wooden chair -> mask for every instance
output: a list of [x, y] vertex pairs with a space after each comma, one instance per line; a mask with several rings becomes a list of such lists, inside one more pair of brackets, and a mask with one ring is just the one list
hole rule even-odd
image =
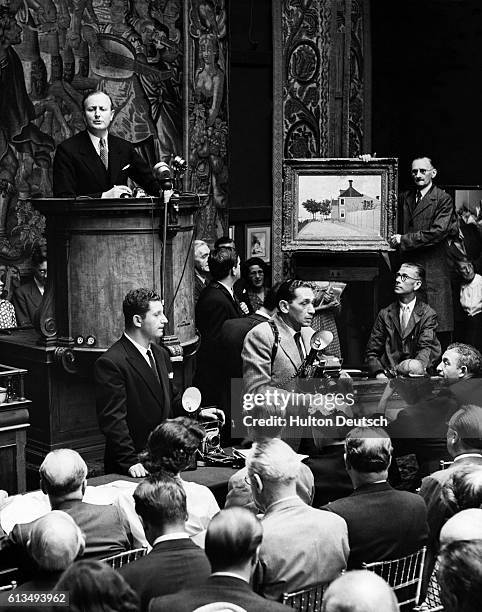
[[453, 464], [453, 460], [440, 460], [439, 465], [441, 470], [444, 470], [448, 468], [449, 466]]
[[322, 600], [324, 591], [327, 585], [326, 583], [320, 583], [295, 592], [283, 594], [282, 603], [300, 612], [321, 612]]
[[414, 553], [405, 557], [392, 560], [369, 563], [363, 563], [363, 569], [369, 570], [374, 572], [383, 578], [393, 589], [398, 599], [401, 612], [411, 612], [414, 606], [419, 603], [424, 562], [425, 561], [426, 547], [423, 547]]
[[135, 549], [116, 554], [110, 557], [101, 560], [109, 564], [112, 568], [117, 569], [121, 567], [146, 555], [147, 554], [147, 550], [146, 546], [141, 548]]

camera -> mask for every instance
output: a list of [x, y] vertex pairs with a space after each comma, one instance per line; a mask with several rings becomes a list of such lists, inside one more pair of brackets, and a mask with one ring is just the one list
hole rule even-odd
[[221, 451], [221, 440], [219, 422], [217, 421], [213, 421], [202, 425], [205, 431], [205, 434], [201, 444], [201, 454], [204, 456], [209, 455], [213, 453], [217, 453]]

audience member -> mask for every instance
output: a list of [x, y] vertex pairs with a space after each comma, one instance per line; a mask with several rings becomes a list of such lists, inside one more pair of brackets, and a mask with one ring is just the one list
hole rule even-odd
[[[117, 505], [100, 505], [83, 502], [86, 485], [87, 467], [83, 459], [77, 452], [70, 449], [59, 449], [48, 453], [40, 467], [40, 485], [43, 492], [48, 496], [52, 510], [60, 510], [70, 515], [85, 535], [86, 543], [84, 557], [103, 558], [131, 549], [133, 545], [133, 538], [127, 518], [122, 510]], [[30, 569], [25, 553], [28, 541], [33, 528], [40, 518], [30, 523], [15, 525], [10, 533], [1, 543], [0, 560], [7, 559]]]
[[333, 335], [333, 339], [329, 346], [328, 353], [341, 359], [341, 351], [336, 320], [336, 315], [339, 313], [341, 305], [340, 300], [340, 293], [335, 292], [329, 281], [317, 281], [313, 283], [315, 294], [315, 314], [312, 322], [312, 326], [315, 331], [321, 331], [325, 330], [330, 331]]
[[378, 378], [384, 378], [393, 373], [398, 365], [408, 359], [415, 359], [419, 361], [427, 368], [434, 364], [441, 354], [440, 344], [436, 336], [437, 324], [437, 315], [434, 310], [424, 303], [417, 293], [423, 285], [425, 278], [425, 271], [421, 265], [413, 263], [405, 263], [400, 268], [395, 278], [395, 293], [398, 299], [387, 307], [380, 311], [374, 325], [367, 344], [365, 357], [367, 366], [370, 373]]
[[201, 343], [197, 356], [194, 384], [201, 390], [203, 406], [219, 404], [222, 392], [222, 359], [221, 330], [223, 323], [227, 320], [242, 316], [243, 312], [233, 293], [233, 284], [239, 276], [239, 257], [234, 249], [223, 247], [211, 253], [209, 257], [209, 264], [212, 280], [202, 293], [197, 303], [195, 312], [196, 324], [201, 336]]
[[454, 514], [463, 510], [471, 508], [482, 508], [482, 465], [466, 465], [459, 467], [453, 471], [451, 477], [444, 485], [442, 490], [442, 494], [447, 506], [449, 513]]
[[233, 606], [238, 606], [246, 612], [281, 612], [287, 608], [281, 604], [266, 600], [253, 592], [250, 586], [250, 580], [257, 561], [257, 553], [263, 537], [263, 529], [258, 519], [250, 512], [242, 508], [231, 508], [219, 512], [211, 521], [206, 536], [206, 554], [211, 564], [213, 572], [203, 585], [183, 590], [179, 593], [156, 598], [151, 601], [149, 612], [167, 611], [172, 612], [190, 612], [202, 606], [217, 602], [223, 602], [221, 610], [231, 610]]
[[84, 536], [72, 517], [63, 511], [53, 510], [36, 521], [30, 532], [27, 544], [27, 550], [36, 564], [36, 570], [31, 580], [22, 584], [16, 591], [45, 591], [52, 590], [60, 577], [61, 573], [71, 565], [78, 557], [82, 556], [85, 546], [85, 540]]
[[322, 612], [398, 612], [399, 608], [396, 596], [388, 584], [381, 577], [374, 573], [366, 570], [354, 570], [346, 573], [338, 578], [328, 586], [323, 596]]
[[482, 597], [482, 540], [464, 540], [449, 543], [442, 548], [439, 558], [439, 567], [437, 575], [440, 587], [440, 598], [445, 612], [480, 612]]
[[216, 251], [220, 249], [221, 248], [229, 248], [235, 250], [236, 250], [236, 246], [234, 240], [228, 236], [222, 236], [215, 241], [214, 246], [214, 251]]
[[437, 367], [438, 374], [442, 376], [448, 386], [448, 389], [440, 393], [438, 397], [445, 397], [447, 401], [452, 401], [457, 408], [465, 404], [482, 405], [482, 354], [476, 349], [469, 345], [457, 342], [449, 345], [443, 354], [441, 361]]
[[55, 592], [69, 592], [69, 612], [139, 612], [139, 601], [137, 595], [120, 574], [106, 563], [90, 560], [82, 560], [75, 563], [64, 572], [56, 586]]
[[477, 508], [474, 508], [461, 511], [449, 518], [440, 531], [440, 545], [442, 546], [451, 542], [466, 540], [482, 540], [482, 509]]
[[37, 317], [40, 306], [45, 290], [47, 278], [47, 256], [44, 250], [40, 249], [33, 253], [32, 258], [33, 278], [16, 289], [12, 299], [15, 309], [18, 326], [31, 326], [37, 324]]
[[393, 489], [387, 481], [392, 454], [392, 444], [385, 431], [377, 428], [361, 428], [352, 429], [346, 437], [345, 446], [345, 454], [346, 468], [354, 487], [354, 492], [348, 497], [334, 501], [323, 508], [341, 516], [347, 522], [350, 551], [348, 562], [348, 568], [360, 568], [363, 562], [383, 561], [409, 555], [424, 545], [428, 536], [426, 507], [418, 495]]
[[3, 297], [4, 283], [3, 275], [0, 275], [0, 329], [4, 329], [15, 328], [17, 325], [14, 306], [10, 302], [9, 300]]
[[267, 267], [264, 261], [258, 257], [251, 257], [241, 265], [241, 278], [234, 284], [234, 292], [240, 301], [246, 301], [250, 314], [255, 312], [263, 306], [264, 299], [266, 291], [265, 287]]
[[188, 587], [196, 586], [209, 576], [211, 568], [203, 551], [193, 543], [185, 529], [185, 523], [187, 519], [186, 495], [179, 480], [163, 473], [159, 473], [149, 477], [138, 485], [134, 493], [136, 511], [142, 522], [147, 539], [153, 548], [148, 555], [126, 565], [119, 570], [121, 574], [139, 596], [142, 610], [146, 610], [150, 600], [154, 597], [175, 592]]
[[[264, 404], [261, 406], [254, 406], [249, 414], [252, 418], [253, 425], [248, 428], [248, 433], [251, 440], [255, 442], [265, 439], [280, 438], [284, 427], [265, 425], [275, 418], [280, 416], [280, 410], [276, 407]], [[251, 487], [249, 483], [247, 466], [245, 466], [230, 477], [228, 484], [228, 491], [225, 504], [225, 508], [239, 506], [250, 510], [255, 513], [259, 512], [253, 498]], [[302, 501], [309, 505], [312, 504], [314, 489], [314, 478], [310, 469], [305, 463], [301, 462], [299, 466], [299, 471], [296, 481], [296, 493]], [[262, 422], [262, 426], [257, 424]]]
[[263, 539], [259, 552], [259, 558], [254, 580], [255, 590], [268, 599], [279, 600], [283, 592], [292, 592], [315, 583], [333, 580], [345, 568], [349, 552], [346, 522], [339, 517], [308, 506], [296, 495], [296, 483], [300, 470], [300, 460], [294, 451], [280, 439], [275, 438], [270, 440], [263, 440], [254, 444], [247, 458], [248, 477], [251, 485], [254, 499], [259, 510], [264, 513], [263, 524]]
[[[195, 536], [206, 529], [211, 518], [219, 511], [219, 507], [213, 494], [208, 487], [194, 482], [182, 480], [181, 474], [195, 459], [196, 453], [204, 436], [204, 431], [201, 425], [186, 417], [178, 417], [173, 419], [167, 419], [153, 430], [149, 436], [146, 451], [141, 455], [141, 459], [151, 474], [161, 471], [167, 472], [177, 479], [186, 493], [187, 517], [185, 528], [190, 536]], [[197, 542], [203, 542], [200, 538]]]
[[482, 348], [482, 276], [475, 273], [474, 266], [471, 262], [466, 261], [458, 262], [458, 273], [462, 280], [460, 290], [460, 304], [465, 315], [464, 326], [464, 335], [463, 340], [468, 342], [481, 352]]
[[210, 251], [208, 244], [202, 240], [194, 240], [194, 278], [195, 282], [194, 287], [194, 303], [196, 304], [202, 291], [208, 284], [210, 279], [208, 257], [209, 259]]
[[442, 334], [443, 347], [447, 346], [446, 338], [453, 329], [453, 310], [448, 251], [452, 252], [455, 258], [464, 258], [464, 248], [459, 237], [459, 224], [452, 198], [444, 191], [433, 184], [437, 171], [429, 157], [423, 156], [413, 159], [411, 172], [415, 187], [401, 195], [399, 204], [401, 211], [401, 233], [391, 237], [391, 246], [400, 249], [402, 257], [424, 266], [426, 274], [426, 290], [421, 295], [421, 299], [425, 301], [425, 296], [429, 306], [437, 313], [438, 323], [437, 333]]

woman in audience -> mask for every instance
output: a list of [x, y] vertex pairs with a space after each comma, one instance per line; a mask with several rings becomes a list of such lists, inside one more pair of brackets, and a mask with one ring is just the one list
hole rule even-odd
[[266, 289], [265, 285], [266, 281], [266, 264], [260, 257], [251, 257], [241, 265], [241, 276], [240, 280], [236, 282], [234, 289], [235, 294], [241, 302], [246, 302], [250, 313], [256, 312], [263, 304]]
[[69, 593], [69, 611], [74, 612], [139, 612], [139, 602], [137, 594], [133, 591], [121, 575], [106, 563], [100, 561], [86, 560], [74, 563], [64, 572], [56, 586], [55, 591], [64, 591]]
[[[186, 495], [188, 518], [186, 525], [186, 530], [192, 537], [206, 530], [210, 520], [219, 510], [218, 504], [213, 494], [208, 487], [192, 482], [182, 480], [180, 474], [196, 461], [196, 455], [205, 435], [203, 427], [193, 420], [186, 417], [179, 417], [171, 419], [167, 419], [152, 431], [149, 437], [146, 450], [139, 458], [142, 463], [151, 474], [161, 471], [167, 472], [179, 479], [185, 491]], [[202, 544], [202, 539], [193, 538], [198, 544]]]
[[3, 274], [0, 277], [0, 329], [7, 329], [17, 327], [17, 325], [14, 306], [6, 299], [4, 299], [3, 291], [4, 289], [4, 279]]

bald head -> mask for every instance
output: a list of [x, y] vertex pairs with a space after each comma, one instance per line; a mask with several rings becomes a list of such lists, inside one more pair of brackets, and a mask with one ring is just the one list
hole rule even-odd
[[322, 612], [398, 612], [399, 608], [395, 594], [387, 583], [375, 573], [365, 570], [348, 571], [330, 584], [323, 598]]
[[43, 516], [34, 523], [27, 546], [31, 555], [42, 570], [49, 571], [60, 571], [65, 569], [79, 556], [83, 553], [85, 546], [85, 539], [81, 531], [71, 516], [62, 511], [54, 510]]
[[49, 497], [57, 499], [74, 498], [82, 498], [84, 490], [87, 473], [87, 467], [83, 459], [76, 451], [69, 449], [58, 449], [47, 454], [39, 470], [41, 481], [41, 488]]
[[476, 508], [471, 508], [459, 512], [449, 519], [442, 528], [440, 535], [440, 542], [441, 546], [455, 541], [468, 540], [477, 540], [482, 539], [482, 509]]

